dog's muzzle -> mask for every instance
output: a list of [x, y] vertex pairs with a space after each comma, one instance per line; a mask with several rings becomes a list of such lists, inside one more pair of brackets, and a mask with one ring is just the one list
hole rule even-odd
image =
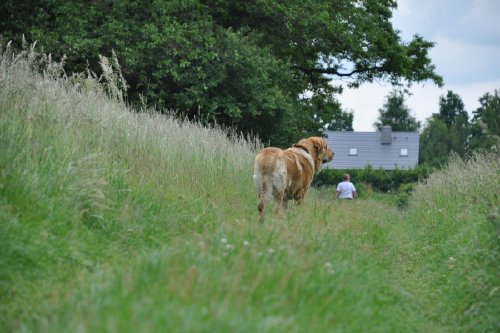
[[331, 156], [326, 156], [323, 160], [323, 164], [330, 162], [332, 160], [333, 160], [334, 153], [333, 151], [329, 151], [331, 152]]

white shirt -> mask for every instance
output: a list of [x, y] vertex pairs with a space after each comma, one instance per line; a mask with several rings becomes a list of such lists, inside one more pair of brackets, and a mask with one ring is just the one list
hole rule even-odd
[[340, 183], [339, 183], [337, 187], [337, 192], [339, 192], [340, 193], [338, 197], [338, 198], [343, 199], [347, 199], [345, 198], [352, 199], [353, 199], [353, 191], [355, 192], [356, 190], [353, 184], [349, 181], [344, 181]]

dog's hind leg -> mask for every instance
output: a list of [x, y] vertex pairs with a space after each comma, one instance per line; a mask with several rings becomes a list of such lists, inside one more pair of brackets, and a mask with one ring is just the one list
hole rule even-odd
[[264, 220], [265, 201], [264, 195], [260, 194], [259, 195], [258, 211], [259, 213], [259, 221], [261, 224]]
[[269, 183], [268, 177], [264, 175], [259, 176], [261, 177], [255, 175], [254, 178], [258, 196], [258, 204], [259, 222], [264, 222], [265, 206], [266, 203], [269, 199], [270, 195], [269, 190], [270, 192], [268, 181]]
[[281, 214], [283, 210], [284, 192], [285, 191], [279, 191], [274, 194], [275, 200], [275, 204], [274, 213], [278, 215], [279, 214]]
[[283, 205], [282, 205], [285, 211], [288, 210], [288, 200], [283, 200]]
[[304, 190], [299, 190], [296, 194], [294, 198], [294, 201], [296, 206], [300, 206], [303, 202], [305, 194]]

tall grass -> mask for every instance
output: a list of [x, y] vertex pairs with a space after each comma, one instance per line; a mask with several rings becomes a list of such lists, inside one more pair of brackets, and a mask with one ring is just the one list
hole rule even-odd
[[285, 218], [270, 219], [261, 225], [257, 223], [256, 197], [252, 181], [253, 157], [260, 144], [219, 128], [210, 128], [151, 111], [134, 112], [124, 103], [119, 74], [110, 74], [104, 82], [92, 74], [66, 76], [61, 64], [35, 52], [34, 47], [17, 54], [3, 48], [0, 67], [0, 331], [27, 332], [361, 332], [495, 331], [499, 329], [498, 155], [478, 155], [466, 162], [456, 160], [446, 169], [418, 185], [406, 211], [401, 212], [387, 202], [368, 198], [351, 202], [332, 201], [333, 189], [311, 189], [302, 208], [292, 207]]
[[[90, 271], [99, 262], [103, 262], [110, 256], [128, 256], [143, 249], [163, 246], [169, 239], [186, 231], [200, 231], [219, 227], [221, 222], [245, 212], [245, 206], [236, 209], [243, 195], [248, 203], [254, 201], [250, 171], [253, 161], [252, 155], [258, 144], [218, 128], [205, 128], [198, 124], [151, 112], [131, 113], [120, 99], [111, 100], [105, 95], [106, 88], [94, 76], [66, 76], [60, 63], [53, 62], [48, 56], [37, 54], [33, 47], [18, 54], [12, 53], [9, 48], [3, 50], [0, 68], [0, 170], [2, 246], [2, 286], [33, 278], [52, 279], [50, 272], [56, 267], [63, 273], [74, 274], [74, 267]], [[17, 298], [13, 289], [5, 287], [7, 297]], [[6, 311], [14, 311], [8, 303], [2, 302]]]
[[420, 184], [414, 192], [409, 213], [405, 218], [406, 237], [409, 246], [408, 261], [401, 263], [404, 271], [410, 272], [408, 279], [413, 291], [428, 308], [428, 316], [451, 328], [457, 325], [465, 331], [498, 331], [500, 326], [500, 157], [496, 152], [488, 154], [475, 154], [466, 162], [455, 156], [444, 171], [433, 173], [425, 184]]

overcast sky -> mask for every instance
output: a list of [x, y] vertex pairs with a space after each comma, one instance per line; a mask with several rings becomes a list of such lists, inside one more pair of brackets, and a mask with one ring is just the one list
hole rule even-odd
[[[414, 33], [438, 44], [430, 52], [430, 56], [436, 68], [436, 72], [444, 78], [444, 88], [439, 88], [430, 81], [423, 84], [414, 84], [411, 90], [413, 94], [406, 98], [406, 103], [415, 117], [423, 123], [432, 113], [439, 113], [439, 97], [450, 90], [460, 95], [470, 116], [479, 105], [478, 99], [487, 92], [491, 93], [496, 89], [500, 90], [500, 24], [498, 20], [500, 16], [500, 0], [398, 0], [398, 7], [393, 16], [394, 29], [400, 30], [403, 40], [410, 41]], [[364, 84], [359, 89], [345, 89], [339, 99], [344, 109], [354, 111], [353, 127], [355, 131], [375, 131], [372, 126], [379, 114], [378, 109], [382, 107], [388, 94], [393, 89], [390, 85], [382, 83]]]

